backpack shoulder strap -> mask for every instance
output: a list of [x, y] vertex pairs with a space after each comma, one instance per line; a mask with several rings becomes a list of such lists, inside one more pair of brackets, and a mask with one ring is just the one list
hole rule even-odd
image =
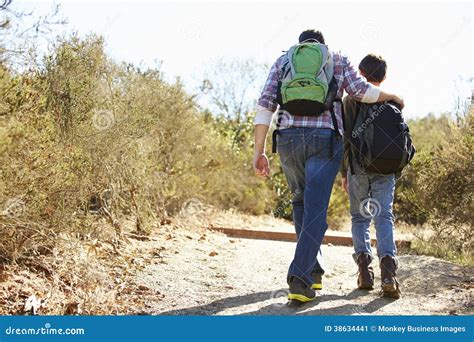
[[328, 82], [332, 81], [334, 74], [334, 64], [332, 54], [328, 51], [326, 62], [322, 69], [323, 69], [324, 72], [326, 76], [326, 78]]
[[300, 44], [296, 44], [298, 45], [293, 45], [286, 53], [291, 73], [291, 75], [295, 75], [296, 74], [296, 70], [293, 63], [293, 58], [294, 52], [298, 47], [299, 49]]
[[340, 103], [341, 107], [341, 111], [342, 119], [344, 116], [344, 108], [343, 103], [341, 99], [334, 99], [329, 109], [330, 115], [331, 113], [331, 117], [334, 129], [337, 136], [340, 136], [339, 128], [338, 125], [337, 120], [334, 109], [334, 102], [336, 102]]
[[[348, 138], [347, 136], [346, 139], [349, 139], [349, 144], [348, 157], [349, 167], [352, 175], [356, 174], [355, 173], [354, 163], [353, 148], [357, 148], [354, 144], [350, 139], [350, 137], [352, 134], [352, 132], [347, 132], [350, 134]], [[353, 131], [355, 127], [358, 118], [362, 109], [363, 104], [361, 102], [357, 101], [354, 100], [355, 109], [355, 113], [356, 113], [351, 124], [351, 130]]]

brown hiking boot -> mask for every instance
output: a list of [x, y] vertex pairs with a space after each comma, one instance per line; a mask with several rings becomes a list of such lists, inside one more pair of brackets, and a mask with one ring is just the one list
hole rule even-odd
[[369, 290], [373, 289], [374, 281], [374, 275], [373, 268], [370, 266], [371, 260], [370, 254], [362, 253], [358, 256], [357, 263], [359, 268], [358, 272], [358, 276], [357, 283], [359, 289], [365, 289]]
[[397, 266], [396, 262], [394, 258], [390, 256], [384, 256], [380, 262], [381, 274], [381, 285], [384, 297], [396, 298], [400, 298], [401, 292], [399, 288], [399, 284], [396, 278], [396, 272]]

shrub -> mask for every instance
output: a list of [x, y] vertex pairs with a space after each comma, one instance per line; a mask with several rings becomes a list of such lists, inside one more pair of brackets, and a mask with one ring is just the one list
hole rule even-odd
[[[438, 120], [436, 126], [431, 130], [438, 130], [438, 134], [442, 132], [434, 141], [426, 143], [415, 158], [412, 167], [404, 181], [404, 188], [398, 194], [407, 211], [404, 216], [409, 223], [425, 223], [431, 227], [432, 234], [420, 236], [418, 247], [419, 251], [446, 258], [459, 260], [472, 264], [472, 246], [474, 234], [472, 227], [474, 220], [472, 209], [473, 205], [473, 174], [472, 170], [474, 145], [473, 124], [474, 110], [472, 109], [457, 125], [443, 117]], [[424, 133], [430, 137], [429, 131]]]
[[[117, 65], [107, 58], [103, 50], [103, 39], [93, 36], [83, 39], [74, 37], [58, 41], [52, 53], [46, 56], [42, 67], [29, 72], [12, 74], [2, 66], [0, 110], [0, 159], [1, 165], [0, 200], [3, 210], [0, 220], [0, 234], [8, 238], [0, 240], [0, 256], [9, 261], [37, 253], [48, 253], [54, 249], [55, 241], [72, 234], [83, 239], [100, 238], [117, 240], [124, 232], [121, 222], [126, 218], [135, 218], [135, 231], [144, 234], [160, 222], [160, 218], [178, 213], [189, 201], [202, 201], [223, 208], [234, 207], [257, 214], [269, 211], [272, 205], [272, 191], [263, 183], [254, 178], [248, 153], [247, 137], [238, 135], [241, 148], [235, 148], [235, 137], [225, 137], [201, 114], [192, 97], [185, 92], [180, 82], [170, 83], [164, 82], [158, 69], [141, 70], [131, 65]], [[107, 219], [113, 228], [109, 231], [95, 229], [91, 222], [97, 219]]]

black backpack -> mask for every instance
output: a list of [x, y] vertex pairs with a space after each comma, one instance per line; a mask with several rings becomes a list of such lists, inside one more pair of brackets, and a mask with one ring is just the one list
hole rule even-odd
[[366, 104], [358, 103], [359, 110], [350, 136], [351, 150], [350, 161], [352, 165], [352, 157], [367, 172], [379, 174], [385, 174], [400, 173], [405, 166], [411, 161], [415, 154], [416, 150], [411, 138], [408, 127], [399, 108], [395, 105], [391, 103], [386, 102], [384, 103]]

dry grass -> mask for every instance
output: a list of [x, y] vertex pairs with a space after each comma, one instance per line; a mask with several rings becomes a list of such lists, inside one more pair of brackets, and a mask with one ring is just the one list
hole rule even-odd
[[141, 70], [129, 65], [116, 65], [104, 55], [102, 39], [93, 36], [83, 40], [74, 36], [67, 40], [59, 41], [51, 53], [45, 57], [44, 65], [28, 73], [12, 75], [7, 68], [1, 68], [0, 88], [6, 93], [0, 100], [0, 160], [2, 177], [0, 183], [0, 234], [9, 238], [0, 240], [0, 258], [8, 262], [16, 262], [25, 257], [51, 253], [61, 236], [67, 240], [78, 238], [86, 241], [103, 240], [103, 233], [94, 222], [103, 218], [114, 228], [107, 238], [121, 239], [123, 232], [122, 221], [134, 218], [134, 230], [141, 234], [149, 233], [161, 219], [177, 214], [189, 202], [200, 201], [224, 208], [234, 208], [257, 214], [268, 212], [274, 203], [274, 196], [269, 186], [253, 177], [248, 155], [234, 151], [231, 138], [219, 134], [212, 124], [199, 111], [192, 97], [186, 94], [181, 83], [166, 83], [158, 70]]
[[[86, 241], [71, 238], [59, 239], [56, 244], [51, 254], [24, 258], [17, 263], [3, 264], [0, 273], [0, 299], [1, 305], [0, 314], [33, 314], [32, 308], [25, 308], [25, 304], [33, 298], [38, 302], [34, 314], [55, 315], [74, 314], [91, 315], [114, 314], [138, 314], [144, 307], [144, 294], [159, 299], [161, 294], [144, 287], [134, 284], [133, 279], [135, 274], [157, 257], [156, 252], [147, 247], [148, 237], [142, 237], [141, 241], [126, 234], [124, 240], [94, 240]], [[107, 228], [108, 223], [104, 223], [103, 228]], [[109, 225], [108, 230], [114, 230]]]

